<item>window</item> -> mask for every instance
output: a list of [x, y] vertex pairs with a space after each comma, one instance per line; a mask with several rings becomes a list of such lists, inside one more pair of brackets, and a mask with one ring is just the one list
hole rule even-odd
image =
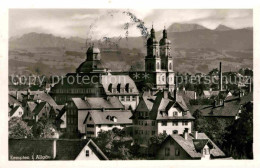
[[88, 158], [89, 154], [89, 150], [86, 150], [86, 155]]
[[166, 134], [166, 130], [163, 130], [163, 134]]
[[124, 96], [119, 96], [120, 100], [121, 101], [125, 101], [125, 100]]
[[126, 101], [130, 101], [130, 96], [126, 96]]
[[169, 70], [173, 69], [172, 68], [172, 64], [170, 62], [169, 66]]
[[90, 121], [93, 119], [90, 117], [89, 120]]
[[22, 115], [22, 112], [19, 112], [19, 115]]
[[187, 121], [183, 121], [182, 124], [183, 125], [188, 125], [188, 122]]
[[155, 135], [155, 131], [152, 131], [152, 135]]
[[160, 69], [160, 65], [158, 61], [157, 64], [157, 69]]
[[173, 134], [178, 134], [178, 130], [173, 130]]
[[152, 126], [155, 126], [155, 121], [152, 121]]
[[87, 134], [89, 134], [93, 135], [95, 133], [92, 131], [87, 131]]
[[178, 122], [177, 121], [173, 121], [172, 124], [174, 126], [178, 126]]
[[179, 149], [176, 149], [175, 151], [175, 155], [178, 156], [180, 155], [180, 153]]
[[94, 124], [87, 124], [87, 128], [88, 127], [94, 128]]
[[174, 115], [177, 116], [178, 116], [178, 112], [174, 112]]
[[165, 156], [170, 156], [170, 148], [165, 148]]
[[167, 126], [167, 121], [162, 121], [162, 126]]

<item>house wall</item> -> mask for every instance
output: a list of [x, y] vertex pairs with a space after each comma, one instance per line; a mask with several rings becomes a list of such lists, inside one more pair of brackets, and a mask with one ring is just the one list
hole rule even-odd
[[61, 120], [65, 121], [60, 125], [60, 128], [66, 128], [67, 126], [66, 112], [62, 115]]
[[185, 128], [188, 128], [188, 133], [191, 133], [191, 129], [192, 123], [191, 121], [187, 121], [188, 123], [188, 125], [182, 125], [182, 121], [178, 121], [178, 126], [174, 125], [173, 124], [172, 120], [169, 121], [165, 120], [167, 122], [167, 126], [163, 126], [162, 123], [162, 121], [158, 121], [158, 134], [163, 133], [165, 130], [167, 134], [173, 134], [173, 131], [176, 130], [178, 131], [178, 134], [182, 134], [184, 132]]
[[[159, 160], [190, 160], [192, 159], [182, 147], [171, 138], [169, 138], [165, 143], [161, 145], [160, 149], [158, 150], [155, 158]], [[169, 152], [169, 156], [166, 156], [165, 153], [165, 148], [169, 148], [170, 149]], [[179, 155], [177, 156], [175, 152], [177, 151], [175, 150], [179, 150]]]
[[[119, 98], [119, 99], [122, 104], [127, 107], [131, 106], [133, 110], [135, 110], [139, 102], [139, 97], [135, 95], [130, 95], [130, 101], [127, 101], [127, 96], [123, 95], [117, 97]], [[133, 100], [133, 96], [135, 99], [136, 100]]]
[[83, 123], [88, 113], [86, 110], [78, 110], [78, 131], [79, 129], [80, 133], [85, 134], [86, 132], [85, 128], [85, 124]]
[[[85, 133], [87, 137], [96, 137], [97, 136], [96, 131], [96, 127], [91, 115], [91, 113], [89, 113], [89, 115], [86, 121], [85, 126]], [[88, 125], [92, 125], [94, 127], [89, 127]]]
[[[99, 159], [93, 151], [86, 145], [79, 154], [76, 158], [75, 160], [99, 160]], [[89, 156], [86, 156], [86, 150], [89, 150]]]
[[[141, 145], [149, 145], [149, 139], [153, 136], [157, 135], [157, 131], [156, 122], [155, 120], [137, 120], [133, 128], [133, 135], [135, 142]], [[154, 122], [155, 123], [153, 127], [152, 122]]]

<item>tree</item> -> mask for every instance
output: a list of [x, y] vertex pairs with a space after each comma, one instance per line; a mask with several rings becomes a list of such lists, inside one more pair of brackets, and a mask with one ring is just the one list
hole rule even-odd
[[53, 120], [44, 118], [41, 118], [40, 120], [33, 125], [32, 130], [33, 136], [36, 138], [53, 138], [56, 132], [57, 134], [58, 132], [56, 126], [54, 124]]
[[160, 145], [165, 139], [167, 136], [167, 134], [165, 133], [160, 133], [159, 135], [155, 135], [150, 138], [150, 142], [151, 142], [149, 146], [148, 151], [149, 155], [154, 156], [156, 151], [158, 151], [158, 149]]
[[22, 119], [18, 117], [12, 117], [9, 121], [9, 138], [30, 138], [32, 137], [32, 133], [31, 129], [27, 124], [26, 122], [22, 121]]
[[113, 128], [112, 130], [107, 131], [103, 131], [99, 132], [98, 137], [92, 140], [96, 141], [95, 142], [109, 158], [118, 159], [122, 159], [122, 160], [134, 158], [132, 154], [134, 149], [130, 149], [132, 148], [131, 145], [133, 141], [132, 137], [128, 136], [121, 130], [117, 128]]
[[253, 159], [253, 104], [252, 102], [248, 102], [248, 103], [244, 105], [239, 116], [240, 118], [235, 121], [234, 124], [227, 128], [230, 130], [225, 136], [226, 141], [225, 141], [224, 145], [227, 150], [229, 154], [235, 158], [241, 159], [245, 158], [246, 159]]

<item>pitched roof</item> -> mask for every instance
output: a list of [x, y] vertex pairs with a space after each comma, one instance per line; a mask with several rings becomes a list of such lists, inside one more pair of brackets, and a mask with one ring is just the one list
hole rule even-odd
[[8, 103], [11, 105], [18, 104], [16, 105], [21, 105], [21, 102], [17, 100], [14, 96], [11, 96], [10, 94], [8, 95], [9, 101]]
[[229, 100], [227, 100], [224, 102], [224, 106], [217, 106], [215, 107], [211, 105], [205, 105], [191, 106], [192, 112], [192, 113], [198, 109], [201, 111], [202, 116], [211, 117], [234, 117], [238, 114], [238, 110], [239, 110], [241, 105], [245, 104], [245, 103], [253, 100], [253, 96], [251, 92], [250, 94], [244, 96], [240, 98], [237, 98], [239, 97]]
[[34, 116], [35, 115], [38, 115], [45, 106], [46, 104], [46, 102], [41, 102], [38, 104], [37, 105], [33, 111]]
[[10, 117], [17, 111], [20, 106], [18, 105], [13, 108], [11, 110], [9, 113], [10, 113]]
[[[205, 133], [198, 133], [198, 135], [197, 139], [199, 139], [198, 141], [194, 140], [194, 139], [193, 135], [189, 134], [187, 137], [187, 139], [186, 141], [182, 135], [175, 134], [169, 135], [163, 143], [169, 138], [171, 138], [175, 140], [187, 153], [190, 157], [195, 158], [201, 158], [202, 156], [202, 154], [200, 150], [196, 150], [196, 148], [198, 149], [202, 148], [209, 142], [212, 144], [213, 148], [212, 150], [211, 148], [210, 154], [214, 157], [224, 157], [225, 155], [222, 150], [218, 148], [214, 142], [209, 139]], [[194, 143], [195, 141], [195, 145]], [[197, 143], [198, 142], [200, 143]]]
[[90, 98], [86, 98], [86, 100], [84, 100], [81, 98], [72, 98], [72, 100], [75, 104], [78, 109], [123, 109], [124, 107], [117, 97], [108, 97], [107, 99], [99, 97], [88, 97]]
[[[126, 110], [122, 111], [103, 111], [105, 112], [99, 111], [94, 110], [89, 112], [90, 113], [93, 120], [95, 124], [132, 124], [132, 120], [128, 119], [130, 118], [132, 114], [131, 111]], [[116, 117], [117, 118], [117, 122], [111, 121], [113, 120], [108, 119], [108, 116], [112, 117]]]

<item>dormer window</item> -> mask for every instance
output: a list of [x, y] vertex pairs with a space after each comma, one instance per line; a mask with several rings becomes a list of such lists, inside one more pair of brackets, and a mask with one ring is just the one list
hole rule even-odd
[[128, 82], [125, 86], [126, 93], [127, 92], [129, 92], [129, 84]]
[[108, 89], [109, 92], [112, 92], [112, 84], [109, 84]]

